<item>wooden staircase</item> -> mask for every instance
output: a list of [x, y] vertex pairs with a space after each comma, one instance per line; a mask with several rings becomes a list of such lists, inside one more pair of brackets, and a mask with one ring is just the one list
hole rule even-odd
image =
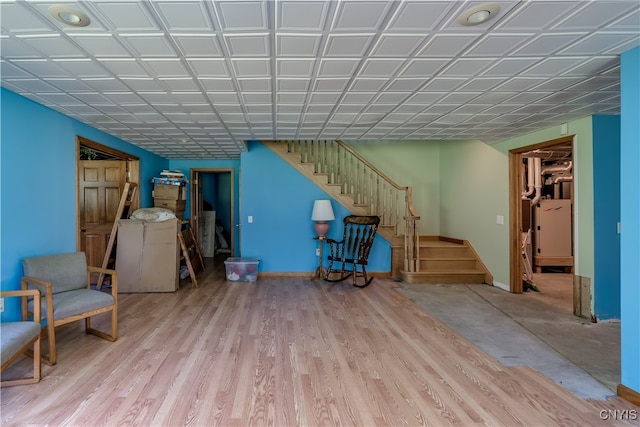
[[468, 241], [438, 236], [419, 236], [419, 266], [415, 272], [400, 271], [400, 279], [408, 283], [445, 284], [466, 284], [493, 283], [493, 278], [473, 248]]
[[[410, 283], [434, 284], [439, 283], [493, 283], [492, 277], [468, 241], [436, 236], [418, 236], [416, 222], [420, 218], [412, 213], [411, 188], [396, 185], [355, 153], [338, 141], [332, 141], [330, 147], [315, 141], [261, 141], [266, 146], [323, 190], [352, 213], [358, 215], [380, 215], [382, 220], [377, 233], [391, 244], [391, 277]], [[406, 198], [406, 206], [399, 201]], [[341, 160], [343, 156], [349, 160]], [[344, 174], [350, 175], [345, 179]]]

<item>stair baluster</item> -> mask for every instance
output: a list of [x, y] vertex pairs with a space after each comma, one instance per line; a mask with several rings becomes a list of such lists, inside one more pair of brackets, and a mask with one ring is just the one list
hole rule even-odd
[[[341, 195], [347, 195], [353, 200], [354, 212], [379, 215], [381, 219], [381, 227], [388, 226], [392, 228], [395, 235], [400, 236], [404, 235], [404, 265], [406, 271], [415, 272], [419, 270], [417, 221], [420, 217], [414, 212], [411, 187], [398, 185], [359, 155], [352, 149], [341, 141], [287, 140], [287, 152], [299, 154], [301, 163], [308, 163], [313, 164], [314, 174], [326, 174], [328, 184], [339, 185]], [[404, 192], [404, 201], [400, 199]]]

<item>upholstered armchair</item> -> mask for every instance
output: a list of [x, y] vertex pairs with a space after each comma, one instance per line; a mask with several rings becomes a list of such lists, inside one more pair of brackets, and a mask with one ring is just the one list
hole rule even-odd
[[[41, 310], [40, 304], [36, 304], [34, 308], [33, 318], [30, 320], [7, 322], [0, 323], [0, 353], [1, 367], [0, 372], [2, 372], [13, 363], [21, 356], [27, 354], [33, 346], [33, 377], [7, 380], [3, 377], [0, 385], [3, 387], [14, 385], [32, 384], [40, 381], [41, 373]], [[40, 292], [36, 290], [16, 290], [14, 291], [4, 291], [0, 292], [0, 297], [4, 298], [13, 297], [21, 297], [25, 299], [30, 298], [38, 300], [40, 297]]]
[[[24, 275], [21, 280], [22, 289], [39, 289], [42, 295], [42, 308], [43, 316], [47, 323], [46, 328], [49, 351], [48, 358], [43, 358], [46, 364], [54, 365], [57, 360], [56, 351], [55, 328], [62, 325], [79, 320], [84, 319], [86, 332], [110, 341], [115, 341], [117, 337], [117, 274], [115, 270], [87, 266], [86, 257], [83, 252], [76, 252], [27, 258], [23, 260]], [[91, 328], [91, 319], [94, 315], [111, 311], [111, 334]], [[111, 277], [111, 293], [91, 288], [91, 273], [103, 274]], [[32, 313], [35, 301], [22, 301], [25, 306], [22, 313]]]

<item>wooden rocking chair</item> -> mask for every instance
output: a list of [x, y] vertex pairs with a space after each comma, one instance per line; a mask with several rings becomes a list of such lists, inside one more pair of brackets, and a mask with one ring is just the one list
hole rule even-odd
[[[371, 282], [373, 278], [367, 277], [366, 267], [370, 250], [371, 250], [380, 220], [379, 216], [367, 216], [351, 215], [344, 218], [344, 226], [343, 237], [341, 241], [337, 241], [329, 238], [327, 242], [330, 248], [330, 252], [328, 256], [329, 264], [327, 272], [325, 276], [325, 280], [331, 282], [339, 282], [351, 277], [353, 286], [362, 288], [368, 286]], [[357, 280], [358, 277], [362, 277], [363, 281], [360, 285]]]

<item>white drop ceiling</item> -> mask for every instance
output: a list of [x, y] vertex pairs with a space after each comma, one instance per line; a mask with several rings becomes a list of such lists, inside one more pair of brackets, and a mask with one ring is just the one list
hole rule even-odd
[[640, 45], [640, 2], [636, 0], [564, 1], [560, 0], [496, 1], [501, 10], [495, 18], [477, 26], [461, 26], [456, 19], [464, 11], [483, 2], [422, 0], [388, 1], [362, 0], [322, 1], [309, 0], [131, 1], [83, 1], [59, 3], [80, 10], [89, 16], [92, 24], [83, 28], [64, 25], [47, 13], [52, 1], [0, 1], [1, 84], [5, 88], [168, 159], [237, 159], [248, 141], [253, 139], [482, 140], [489, 144], [593, 114], [620, 114], [620, 53]]

